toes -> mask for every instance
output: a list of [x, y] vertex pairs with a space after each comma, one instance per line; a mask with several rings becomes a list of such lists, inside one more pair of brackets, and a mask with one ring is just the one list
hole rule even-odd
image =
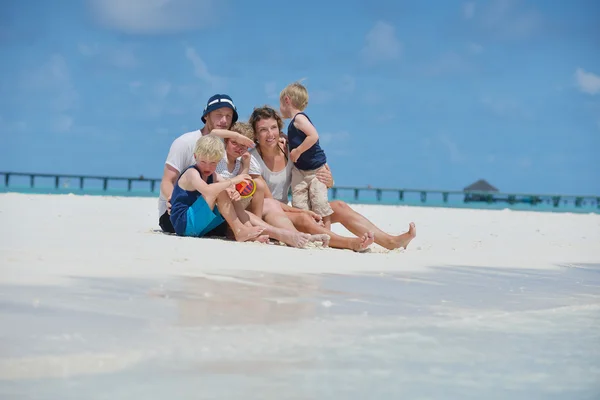
[[263, 243], [267, 243], [269, 240], [269, 236], [267, 235], [260, 235], [257, 239], [258, 242]]

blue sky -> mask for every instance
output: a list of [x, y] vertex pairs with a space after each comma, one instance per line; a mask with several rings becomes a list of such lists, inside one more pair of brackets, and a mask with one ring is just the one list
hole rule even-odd
[[160, 177], [171, 141], [184, 132], [201, 127], [200, 114], [209, 95], [222, 91], [231, 95], [244, 119], [256, 105], [278, 104], [278, 92], [289, 82], [304, 78], [311, 97], [308, 112], [317, 128], [338, 185], [444, 189], [459, 189], [483, 177], [503, 191], [584, 194], [600, 194], [600, 2], [592, 0], [557, 1], [493, 0], [483, 1], [349, 0], [342, 3], [307, 0], [303, 2], [210, 0], [108, 0], [62, 1], [4, 0], [0, 7], [0, 171], [63, 173]]

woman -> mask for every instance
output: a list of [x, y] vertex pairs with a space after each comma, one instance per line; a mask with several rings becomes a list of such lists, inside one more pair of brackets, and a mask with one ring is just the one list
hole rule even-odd
[[[319, 242], [325, 247], [329, 246], [329, 236], [325, 234], [310, 234], [299, 232], [283, 211], [274, 198], [264, 198], [264, 194], [268, 189], [264, 181], [257, 181], [256, 190], [251, 200], [250, 210], [246, 210], [250, 204], [240, 199], [238, 193], [233, 189], [233, 194], [238, 196], [232, 203], [238, 217], [249, 221], [252, 226], [264, 228], [263, 233], [292, 247], [300, 248], [304, 247], [310, 242]], [[216, 167], [217, 173], [227, 180], [243, 172], [248, 166], [246, 157], [250, 156], [247, 152], [247, 146], [232, 139], [224, 138], [226, 156]], [[237, 122], [230, 130], [254, 141], [254, 132], [249, 124]]]
[[[256, 147], [251, 152], [252, 157], [249, 174], [258, 180], [264, 179], [269, 189], [264, 197], [272, 197], [279, 201], [282, 208], [292, 222], [300, 231], [313, 234], [322, 233], [330, 235], [330, 247], [350, 249], [358, 251], [366, 249], [373, 241], [385, 248], [391, 250], [399, 248], [406, 248], [409, 243], [416, 235], [416, 229], [414, 223], [410, 223], [408, 232], [395, 236], [385, 233], [364, 217], [349, 207], [345, 202], [338, 200], [329, 202], [334, 212], [331, 219], [331, 223], [339, 222], [347, 229], [359, 237], [355, 238], [342, 237], [324, 228], [319, 222], [319, 218], [310, 212], [296, 209], [288, 205], [288, 193], [291, 182], [291, 171], [292, 163], [289, 159], [287, 151], [280, 143], [280, 134], [283, 128], [283, 122], [277, 111], [267, 105], [259, 108], [255, 108], [249, 120], [254, 129]], [[333, 187], [333, 180], [329, 168], [318, 174], [318, 178], [328, 187]]]

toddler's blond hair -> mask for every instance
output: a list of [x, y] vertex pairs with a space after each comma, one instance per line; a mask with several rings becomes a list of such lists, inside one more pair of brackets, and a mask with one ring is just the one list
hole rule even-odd
[[307, 107], [309, 98], [308, 92], [306, 88], [302, 83], [298, 81], [290, 84], [283, 89], [280, 94], [280, 99], [283, 100], [285, 96], [289, 97], [292, 104], [297, 110], [303, 111]]
[[197, 161], [203, 160], [210, 162], [217, 162], [224, 158], [225, 152], [225, 148], [222, 140], [215, 136], [210, 135], [206, 135], [199, 138], [196, 143], [194, 151]]
[[248, 123], [244, 122], [236, 122], [231, 128], [230, 130], [240, 134], [244, 136], [253, 141], [254, 141], [255, 137], [254, 130], [252, 126]]

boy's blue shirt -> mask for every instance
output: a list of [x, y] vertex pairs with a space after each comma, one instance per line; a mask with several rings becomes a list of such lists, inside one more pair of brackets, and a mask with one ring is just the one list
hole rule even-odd
[[[301, 155], [296, 162], [295, 165], [299, 170], [314, 170], [319, 168], [324, 165], [327, 161], [325, 153], [320, 146], [319, 139], [315, 144]], [[290, 122], [288, 126], [288, 140], [290, 151], [300, 146], [306, 138], [306, 134], [294, 126], [294, 122], [296, 117], [301, 114], [305, 116], [312, 125], [312, 122], [308, 116], [303, 112], [297, 114]]]
[[[197, 199], [201, 196], [201, 193], [196, 190], [190, 191], [186, 191], [179, 186], [179, 180], [183, 174], [183, 172], [176, 182], [171, 198], [171, 214], [170, 218], [176, 233], [182, 235], [186, 232], [187, 220], [187, 209], [194, 204]], [[207, 179], [207, 183], [209, 184], [213, 183], [212, 173]], [[200, 173], [195, 164], [185, 169], [184, 173], [189, 169], [194, 168]]]

